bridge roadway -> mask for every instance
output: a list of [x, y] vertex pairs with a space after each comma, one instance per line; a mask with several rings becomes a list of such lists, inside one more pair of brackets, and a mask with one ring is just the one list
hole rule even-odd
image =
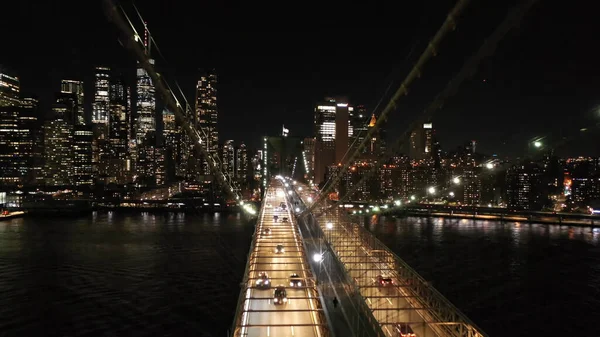
[[[246, 297], [240, 304], [244, 309], [238, 311], [239, 320], [234, 329], [234, 336], [263, 337], [313, 336], [318, 337], [324, 337], [328, 336], [326, 324], [310, 269], [307, 263], [298, 229], [293, 218], [290, 213], [290, 207], [282, 183], [277, 180], [273, 180], [268, 187], [256, 227], [254, 238], [255, 242], [249, 256], [249, 266], [244, 285], [245, 290], [242, 294]], [[273, 304], [275, 286], [285, 286], [288, 300], [287, 304], [277, 305]], [[257, 281], [261, 272], [267, 272], [272, 286], [267, 289], [257, 287]], [[293, 272], [297, 274], [302, 278], [300, 287], [290, 287], [290, 276]], [[283, 245], [285, 250], [281, 255], [275, 252], [277, 245]], [[279, 210], [280, 202], [286, 203], [286, 210]], [[270, 235], [263, 232], [268, 228], [272, 229]], [[279, 217], [278, 221], [274, 221], [274, 215]], [[283, 217], [287, 217], [287, 222], [282, 222]]]
[[[401, 277], [394, 256], [386, 249], [374, 250], [361, 233], [359, 225], [343, 222], [342, 212], [338, 207], [330, 210], [329, 214], [318, 220], [327, 241], [356, 283], [362, 296], [365, 300], [386, 335], [396, 337], [400, 334], [395, 330], [399, 323], [408, 324], [417, 337], [436, 336], [482, 336], [472, 324], [464, 321], [458, 322], [442, 318], [438, 311], [433, 308], [432, 302], [426, 300], [416, 291], [414, 285], [420, 280]], [[311, 194], [315, 194], [305, 185], [297, 183], [296, 191], [305, 204], [309, 204]], [[379, 275], [393, 279], [393, 285], [387, 286], [381, 286], [378, 282]]]

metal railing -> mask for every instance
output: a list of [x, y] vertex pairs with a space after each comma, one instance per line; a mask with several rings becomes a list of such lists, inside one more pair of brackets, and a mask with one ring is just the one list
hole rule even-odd
[[[377, 324], [384, 335], [395, 335], [392, 331], [397, 324], [409, 324], [415, 331], [423, 334], [443, 336], [480, 337], [487, 336], [457, 308], [426, 281], [414, 270], [363, 227], [351, 221], [347, 214], [337, 208], [331, 208], [326, 200], [320, 208], [328, 210], [317, 216], [311, 215], [311, 222], [323, 240], [325, 250], [342, 265], [347, 276], [350, 293], [358, 290], [363, 306], [357, 306], [357, 310], [364, 310], [365, 305], [375, 318], [373, 324]], [[377, 281], [391, 280], [389, 286], [382, 287]]]

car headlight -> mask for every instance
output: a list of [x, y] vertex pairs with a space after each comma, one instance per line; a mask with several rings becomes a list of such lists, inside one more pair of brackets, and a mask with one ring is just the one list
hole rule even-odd
[[298, 281], [298, 286], [302, 286], [302, 282], [300, 281]]

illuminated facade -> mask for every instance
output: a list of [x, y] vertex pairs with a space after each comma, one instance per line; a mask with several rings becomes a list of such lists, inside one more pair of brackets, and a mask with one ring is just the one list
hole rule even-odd
[[434, 131], [432, 123], [424, 123], [423, 125], [412, 132], [410, 136], [409, 156], [413, 159], [419, 160], [424, 159], [430, 159], [432, 156], [434, 141], [433, 139]]
[[29, 109], [25, 106], [10, 105], [0, 106], [0, 186], [14, 186], [28, 184], [33, 180], [34, 146], [34, 134], [36, 127], [37, 117], [34, 113], [35, 109]]
[[12, 106], [16, 107], [20, 106], [19, 92], [20, 90], [20, 82], [18, 77], [9, 75], [5, 71], [0, 68], [0, 107]]
[[248, 174], [249, 163], [247, 149], [246, 145], [243, 143], [236, 149], [236, 176], [239, 182], [245, 182], [247, 178]]
[[346, 99], [342, 98], [335, 99], [326, 97], [326, 101], [317, 105], [315, 109], [314, 121], [315, 135], [314, 174], [315, 183], [319, 184], [323, 181], [328, 166], [344, 162], [349, 143], [349, 139], [352, 135], [353, 130], [350, 124], [350, 113], [353, 113], [354, 108], [348, 104]]
[[69, 80], [62, 80], [61, 85], [61, 94], [70, 94], [75, 95], [75, 101], [77, 108], [74, 114], [75, 125], [82, 125], [86, 124], [85, 118], [84, 107], [84, 85], [83, 81]]
[[235, 177], [235, 155], [234, 140], [226, 140], [223, 146], [222, 155], [222, 163], [223, 167], [222, 170], [226, 173], [227, 177], [231, 182]]
[[305, 179], [310, 182], [314, 180], [314, 166], [315, 144], [315, 138], [305, 138], [302, 143], [303, 147], [303, 151], [302, 155], [303, 159], [305, 175]]
[[[142, 144], [148, 133], [156, 131], [156, 122], [155, 113], [156, 109], [155, 88], [151, 78], [144, 68], [140, 65], [138, 65], [137, 74], [137, 117], [136, 142], [139, 147]], [[150, 59], [150, 64], [154, 65], [154, 60]]]
[[182, 136], [181, 130], [176, 127], [175, 114], [169, 110], [165, 108], [162, 113], [163, 127], [163, 135], [165, 151], [165, 166], [167, 181], [174, 180], [178, 177], [184, 177], [185, 175], [182, 168], [183, 165], [184, 167], [182, 149], [183, 151]]
[[[197, 84], [196, 93], [196, 105], [195, 109], [196, 113], [195, 118], [196, 124], [196, 128], [202, 128], [201, 134], [203, 139], [203, 145], [210, 156], [216, 157], [218, 154], [219, 143], [218, 122], [217, 95], [217, 76], [213, 71], [202, 76]], [[204, 163], [203, 174], [210, 174], [207, 163]]]
[[68, 115], [67, 109], [62, 105], [56, 105], [52, 108], [54, 117], [44, 123], [44, 143], [45, 151], [44, 155], [45, 163], [44, 170], [45, 184], [49, 186], [65, 186], [72, 185], [73, 171], [73, 125], [64, 118]]
[[92, 147], [93, 135], [92, 128], [87, 125], [74, 125], [73, 144], [73, 184], [76, 186], [91, 186], [94, 182], [92, 172]]
[[110, 111], [108, 140], [109, 146], [107, 158], [108, 162], [107, 165], [108, 183], [125, 184], [127, 179], [126, 171], [126, 163], [128, 151], [128, 129], [129, 113], [127, 104], [128, 100], [126, 95], [127, 90], [122, 80], [118, 78], [111, 80], [109, 93], [110, 101]]
[[97, 124], [102, 124], [107, 125], [109, 117], [109, 90], [110, 72], [110, 68], [104, 67], [96, 67], [95, 72], [95, 91], [93, 104], [92, 119], [92, 123]]

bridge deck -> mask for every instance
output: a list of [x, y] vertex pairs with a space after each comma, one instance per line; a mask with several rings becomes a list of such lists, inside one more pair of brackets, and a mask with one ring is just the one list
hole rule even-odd
[[[393, 254], [386, 250], [377, 250], [372, 247], [366, 238], [359, 225], [350, 223], [344, 219], [344, 213], [337, 208], [333, 208], [316, 219], [324, 234], [326, 240], [355, 283], [364, 299], [386, 335], [391, 336], [398, 336], [397, 327], [401, 324], [410, 326], [417, 337], [430, 336], [481, 336], [476, 329], [463, 321], [458, 322], [453, 320], [456, 316], [440, 314], [446, 309], [438, 307], [436, 302], [424, 297], [428, 293], [420, 290], [424, 288], [421, 280], [403, 277]], [[305, 204], [309, 203], [311, 191], [305, 185], [303, 189], [297, 189], [298, 194]], [[383, 278], [392, 283], [380, 282]]]
[[[327, 331], [321, 310], [318, 295], [307, 263], [299, 233], [290, 211], [290, 206], [287, 202], [284, 187], [281, 182], [274, 180], [269, 186], [258, 221], [254, 238], [254, 245], [249, 257], [249, 275], [246, 275], [243, 308], [239, 313], [241, 317], [235, 335], [253, 337], [269, 337], [306, 336], [325, 337]], [[279, 285], [284, 286], [287, 292], [287, 303], [280, 305], [274, 305], [274, 288]], [[269, 287], [257, 287], [261, 272], [267, 272], [269, 279]], [[300, 278], [301, 285], [297, 287], [291, 287], [290, 278], [291, 273], [296, 273]], [[277, 245], [284, 245], [284, 253], [276, 253]], [[285, 211], [277, 209], [282, 201], [287, 205]], [[263, 231], [268, 228], [272, 229], [269, 235]], [[288, 217], [288, 222], [281, 222], [283, 217]], [[279, 217], [278, 221], [274, 221], [274, 215]]]

